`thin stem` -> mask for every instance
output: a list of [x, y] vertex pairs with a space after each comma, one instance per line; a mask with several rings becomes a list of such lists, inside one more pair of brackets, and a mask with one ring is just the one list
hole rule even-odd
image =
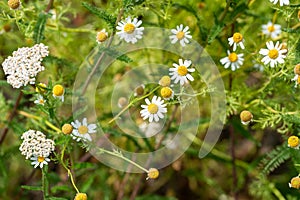
[[66, 149], [67, 145], [68, 147], [69, 140], [68, 138], [68, 140], [64, 146], [62, 151], [61, 154], [61, 162], [62, 166], [66, 169], [67, 173], [70, 178], [72, 185], [78, 194], [79, 193], [80, 193], [76, 185], [74, 180], [73, 175], [71, 172], [71, 171], [66, 165], [64, 162], [64, 153]]
[[47, 174], [48, 166], [44, 166], [42, 169], [42, 181], [43, 195], [43, 199], [47, 199], [47, 198], [49, 195], [49, 183], [47, 178]]
[[235, 188], [237, 185], [237, 174], [236, 170], [235, 155], [235, 136], [234, 132], [233, 125], [230, 125], [229, 129], [230, 133], [231, 145], [230, 143], [231, 149], [232, 165], [232, 169], [233, 183], [233, 187], [234, 199], [237, 200], [238, 198], [238, 193], [236, 189]]
[[227, 0], [227, 3], [225, 8], [223, 12], [220, 16], [219, 18], [219, 22], [223, 21], [229, 9], [231, 0]]
[[[96, 63], [94, 67], [90, 73], [89, 74], [83, 86], [83, 88], [81, 92], [81, 95], [84, 95], [91, 80], [94, 74], [97, 70], [100, 64], [104, 57], [105, 53], [106, 52], [102, 52], [102, 53]], [[120, 21], [122, 16], [124, 12], [124, 9], [122, 8], [119, 13], [115, 24], [117, 25], [119, 21]], [[112, 33], [110, 37], [107, 45], [106, 48], [109, 48], [111, 46], [114, 35], [114, 33], [113, 35]]]
[[53, 4], [54, 0], [50, 0], [45, 10], [45, 11], [47, 14], [50, 10]]
[[129, 159], [123, 156], [121, 153], [117, 152], [112, 152], [102, 148], [99, 148], [99, 151], [113, 156], [120, 158], [133, 165], [137, 167], [147, 173], [149, 172], [149, 171], [140, 165]]
[[160, 86], [158, 86], [155, 88], [150, 92], [143, 96], [139, 98], [137, 98], [132, 101], [117, 114], [113, 119], [108, 122], [109, 124], [113, 122], [114, 121], [128, 109], [132, 106], [137, 102], [149, 96], [155, 92], [156, 90], [160, 88]]
[[[10, 115], [8, 121], [8, 126], [11, 123], [17, 112], [16, 112], [21, 100], [23, 96], [23, 92], [21, 91], [20, 91], [15, 104], [13, 110]], [[9, 128], [7, 125], [2, 132], [0, 140], [0, 145], [2, 144], [4, 140], [7, 135]]]

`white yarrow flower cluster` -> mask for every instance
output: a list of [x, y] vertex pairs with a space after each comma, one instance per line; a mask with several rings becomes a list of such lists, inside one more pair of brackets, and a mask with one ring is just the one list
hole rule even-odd
[[48, 47], [41, 43], [35, 45], [32, 47], [24, 47], [20, 48], [16, 51], [14, 51], [12, 55], [5, 59], [2, 65], [5, 75], [7, 75], [7, 82], [14, 88], [20, 88], [21, 86], [25, 86], [29, 83], [30, 84], [35, 84], [35, 78], [37, 74], [45, 69], [41, 62], [44, 57], [48, 56], [49, 52]]
[[45, 135], [42, 132], [34, 130], [28, 130], [26, 133], [25, 131], [21, 137], [23, 141], [19, 149], [21, 152], [21, 154], [26, 156], [26, 160], [32, 157], [44, 157], [44, 158], [48, 157], [55, 148], [54, 146], [55, 144], [53, 140], [49, 139], [47, 139]]

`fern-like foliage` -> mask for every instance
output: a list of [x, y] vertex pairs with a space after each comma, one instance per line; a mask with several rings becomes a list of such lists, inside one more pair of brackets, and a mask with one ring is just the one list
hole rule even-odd
[[49, 16], [49, 15], [45, 13], [41, 13], [38, 18], [37, 22], [34, 28], [34, 30], [33, 39], [34, 39], [36, 43], [39, 43], [46, 37], [42, 34], [44, 34], [45, 27], [47, 20], [47, 19]]
[[278, 146], [266, 155], [266, 157], [262, 159], [262, 160], [259, 166], [261, 168], [261, 172], [263, 175], [267, 175], [273, 171], [277, 168], [288, 159], [290, 158], [290, 150], [286, 145]]
[[123, 0], [123, 6], [126, 12], [127, 11], [128, 11], [133, 8], [133, 7], [141, 4], [144, 3], [145, 0]]
[[93, 14], [94, 14], [105, 21], [112, 30], [115, 30], [115, 26], [116, 20], [117, 18], [111, 14], [110, 14], [106, 11], [102, 9], [96, 7], [88, 3], [84, 2], [81, 4], [87, 9]]

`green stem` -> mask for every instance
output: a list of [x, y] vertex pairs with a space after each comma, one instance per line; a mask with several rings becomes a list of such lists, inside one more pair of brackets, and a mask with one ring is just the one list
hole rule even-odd
[[106, 150], [102, 148], [98, 148], [100, 152], [101, 152], [114, 156], [126, 161], [127, 162], [137, 167], [147, 173], [149, 172], [149, 171], [140, 165], [129, 159], [123, 156], [121, 153], [117, 152], [113, 152]]
[[114, 121], [128, 109], [137, 102], [149, 96], [155, 92], [156, 90], [160, 88], [160, 86], [157, 86], [157, 87], [152, 90], [152, 91], [145, 95], [139, 98], [137, 98], [132, 101], [124, 108], [111, 120], [108, 122], [109, 124], [113, 122]]
[[42, 183], [43, 195], [43, 199], [46, 200], [48, 198], [49, 194], [49, 183], [47, 177], [48, 166], [46, 164], [42, 169]]

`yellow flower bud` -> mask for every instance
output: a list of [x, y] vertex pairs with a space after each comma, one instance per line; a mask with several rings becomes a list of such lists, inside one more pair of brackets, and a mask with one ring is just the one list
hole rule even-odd
[[8, 5], [11, 9], [15, 10], [18, 9], [21, 5], [21, 4], [20, 0], [8, 0]]
[[300, 142], [298, 137], [296, 136], [290, 136], [288, 139], [288, 145], [289, 147], [298, 149], [299, 148], [299, 144]]
[[157, 179], [159, 176], [159, 171], [155, 168], [150, 168], [148, 171], [148, 175], [147, 179]]
[[292, 178], [290, 184], [289, 182], [289, 187], [292, 188], [294, 188], [299, 189], [300, 187], [300, 179], [297, 175], [297, 177]]
[[62, 132], [65, 134], [71, 134], [73, 130], [73, 128], [71, 124], [64, 124], [62, 128]]
[[246, 110], [245, 110], [240, 113], [240, 117], [242, 124], [246, 125], [250, 123], [250, 122], [253, 118], [253, 117], [252, 113]]
[[160, 79], [159, 83], [161, 86], [166, 87], [170, 86], [171, 82], [171, 78], [168, 76], [164, 76]]
[[298, 64], [294, 67], [294, 73], [300, 75], [300, 63]]
[[85, 193], [77, 193], [74, 199], [75, 200], [87, 200], [87, 194]]

